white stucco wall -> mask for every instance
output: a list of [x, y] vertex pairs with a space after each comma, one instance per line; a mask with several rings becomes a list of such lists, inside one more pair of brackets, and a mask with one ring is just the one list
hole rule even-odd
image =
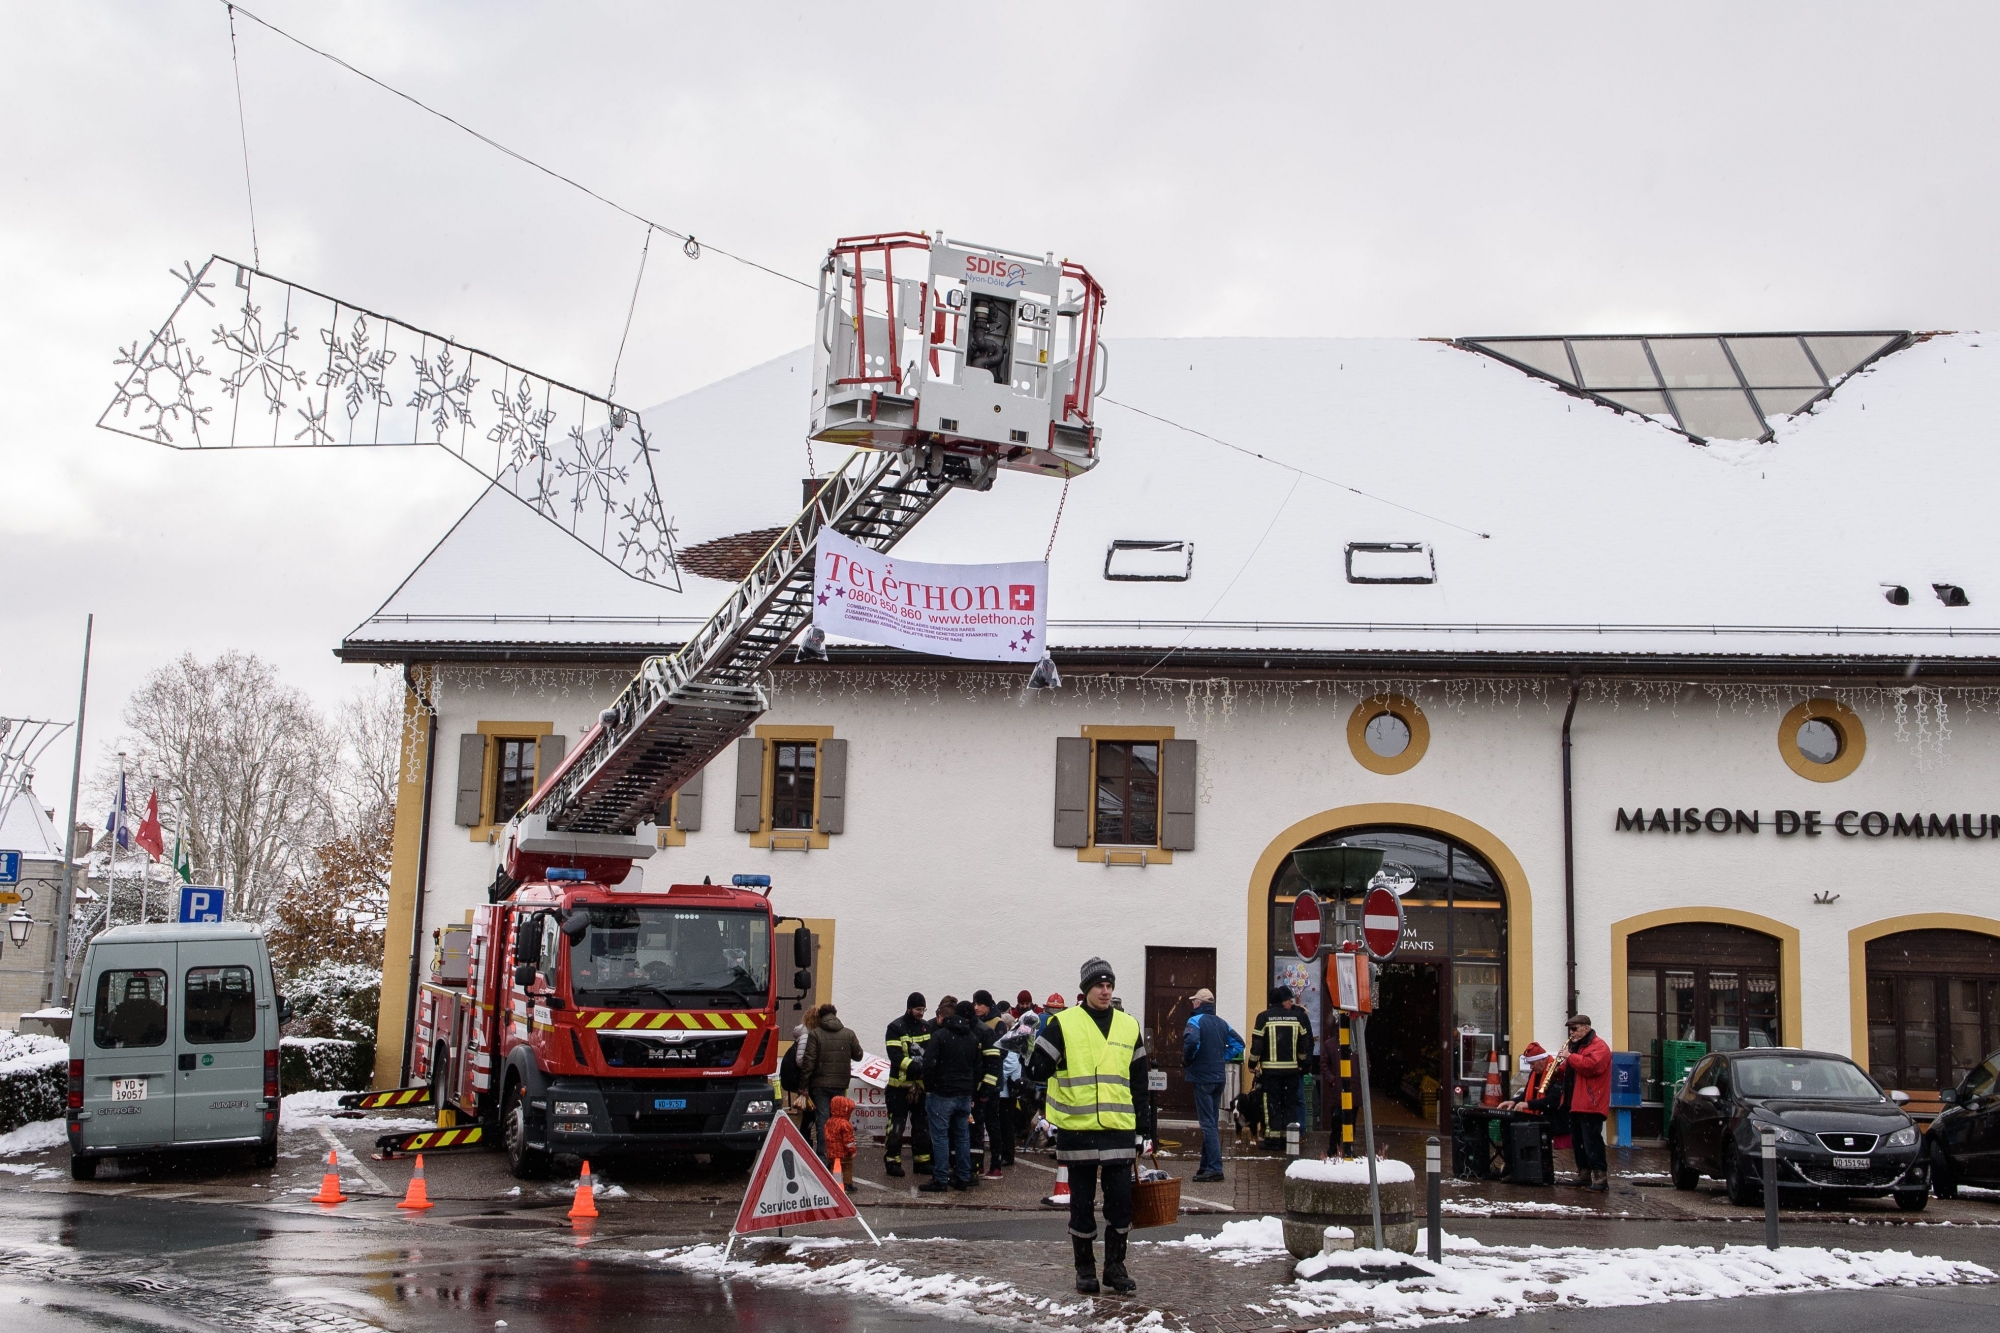
[[[1074, 993], [1077, 964], [1093, 953], [1112, 961], [1126, 997], [1143, 994], [1146, 946], [1214, 947], [1221, 1012], [1242, 1031], [1263, 976], [1245, 977], [1248, 906], [1258, 859], [1292, 824], [1333, 808], [1387, 802], [1438, 808], [1488, 831], [1519, 861], [1533, 905], [1533, 1030], [1509, 1032], [1511, 1049], [1559, 1039], [1566, 1001], [1559, 731], [1565, 688], [1428, 687], [1414, 692], [1430, 723], [1429, 751], [1411, 771], [1390, 777], [1365, 771], [1347, 749], [1346, 720], [1364, 690], [1352, 684], [1198, 695], [1194, 707], [1128, 686], [1118, 698], [1085, 681], [1036, 697], [924, 673], [899, 690], [887, 674], [823, 675], [815, 686], [783, 688], [765, 723], [829, 725], [850, 741], [846, 830], [824, 852], [768, 852], [732, 830], [733, 752], [710, 767], [703, 828], [644, 864], [649, 885], [769, 872], [780, 912], [838, 921], [834, 1000], [870, 1041], [911, 989], [968, 996], [973, 989]], [[1811, 783], [1784, 765], [1775, 742], [1781, 717], [1805, 692], [1736, 693], [1730, 702], [1686, 690], [1678, 703], [1640, 701], [1628, 690], [1618, 702], [1585, 696], [1574, 725], [1579, 1002], [1610, 1033], [1613, 923], [1662, 909], [1712, 905], [1771, 917], [1801, 932], [1803, 1041], [1814, 1047], [1849, 1050], [1848, 930], [1915, 911], [2000, 916], [2000, 841], [1840, 837], [1829, 825], [1840, 810], [1979, 812], [2000, 775], [1994, 718], [1955, 704], [1945, 750], [1896, 739], [1887, 707], [1857, 699], [1869, 746], [1861, 768], [1840, 783]], [[1051, 842], [1055, 741], [1089, 723], [1167, 725], [1199, 743], [1198, 849], [1146, 869], [1085, 864]], [[497, 670], [478, 683], [447, 687], [441, 697], [424, 932], [482, 903], [499, 851], [452, 824], [457, 737], [485, 721], [550, 721], [575, 744], [613, 687], [520, 688]], [[1683, 835], [1615, 831], [1615, 810], [1640, 805], [1758, 810], [1763, 832]], [[1826, 832], [1782, 837], [1772, 827], [1776, 809], [1821, 810]]]

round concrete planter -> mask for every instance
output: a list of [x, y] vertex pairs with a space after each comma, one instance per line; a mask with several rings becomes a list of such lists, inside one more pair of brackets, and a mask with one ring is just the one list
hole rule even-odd
[[[1309, 1258], [1322, 1252], [1325, 1227], [1334, 1226], [1352, 1229], [1355, 1247], [1372, 1247], [1373, 1235], [1367, 1183], [1335, 1183], [1288, 1177], [1284, 1180], [1284, 1231], [1287, 1250], [1297, 1259]], [[1387, 1249], [1415, 1253], [1420, 1233], [1420, 1223], [1415, 1210], [1415, 1181], [1384, 1182], [1380, 1186], [1384, 1244]]]

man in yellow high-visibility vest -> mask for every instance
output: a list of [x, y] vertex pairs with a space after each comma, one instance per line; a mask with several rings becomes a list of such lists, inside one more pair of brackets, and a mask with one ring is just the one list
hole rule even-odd
[[1099, 1291], [1095, 1257], [1095, 1195], [1102, 1182], [1106, 1228], [1104, 1284], [1120, 1294], [1137, 1289], [1125, 1266], [1127, 1239], [1131, 1227], [1134, 1160], [1140, 1143], [1153, 1135], [1153, 1104], [1147, 1086], [1148, 1056], [1137, 1020], [1113, 1004], [1114, 972], [1102, 958], [1090, 958], [1080, 969], [1080, 1005], [1052, 1012], [1036, 1042], [1028, 1073], [1030, 1081], [1047, 1083], [1046, 1117], [1056, 1128], [1056, 1158], [1068, 1168], [1071, 1201], [1069, 1226], [1075, 1258], [1076, 1290], [1087, 1294]]

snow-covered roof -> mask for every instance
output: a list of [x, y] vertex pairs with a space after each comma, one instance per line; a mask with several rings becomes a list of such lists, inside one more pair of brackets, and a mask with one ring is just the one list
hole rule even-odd
[[12, 794], [0, 794], [0, 849], [18, 850], [24, 859], [34, 861], [60, 861], [63, 856], [62, 842], [53, 823], [25, 776]]
[[[1049, 584], [1053, 651], [1388, 655], [1664, 655], [1722, 660], [2000, 662], [2000, 553], [1987, 538], [1987, 498], [2000, 482], [2000, 451], [1991, 447], [2000, 355], [1974, 333], [1922, 339], [1864, 368], [1805, 414], [1776, 421], [1772, 440], [1695, 443], [1663, 424], [1578, 397], [1488, 356], [1435, 340], [1207, 339], [1111, 340], [1101, 465], [1070, 484], [1005, 472], [988, 494], [954, 491], [898, 550], [915, 560], [991, 561], [1039, 558], [1061, 508]], [[481, 498], [377, 612], [348, 635], [342, 654], [360, 659], [491, 651], [630, 650], [677, 642], [718, 605], [728, 585], [684, 573], [678, 594], [631, 580], [500, 492]], [[661, 447], [658, 481], [682, 547], [786, 522], [801, 504], [800, 478], [838, 463], [844, 451], [805, 445], [812, 362], [803, 349], [643, 413]], [[1120, 539], [1192, 541], [1192, 575], [1183, 582], [1106, 580], [1108, 545]], [[1425, 543], [1435, 583], [1350, 583], [1349, 543]], [[1933, 584], [1962, 587], [1971, 605], [1946, 606]], [[1908, 605], [1891, 605], [1884, 584], [1908, 588]]]

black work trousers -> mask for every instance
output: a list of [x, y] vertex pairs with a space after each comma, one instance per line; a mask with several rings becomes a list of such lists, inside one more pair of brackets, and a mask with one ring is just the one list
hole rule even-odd
[[890, 1087], [885, 1090], [885, 1101], [888, 1117], [885, 1138], [885, 1162], [900, 1163], [906, 1124], [910, 1133], [915, 1174], [922, 1175], [930, 1173], [933, 1154], [928, 1118], [922, 1105], [920, 1091], [906, 1087]]
[[994, 1096], [981, 1104], [980, 1112], [987, 1147], [986, 1166], [988, 1171], [1014, 1164], [1015, 1128], [1013, 1098]]
[[1101, 1180], [1104, 1195], [1103, 1208], [1107, 1231], [1122, 1234], [1132, 1229], [1134, 1160], [1074, 1161], [1061, 1163], [1068, 1168], [1070, 1192], [1070, 1233], [1079, 1238], [1094, 1239], [1096, 1235], [1095, 1197]]
[[1302, 1075], [1296, 1072], [1284, 1073], [1265, 1072], [1260, 1079], [1265, 1099], [1265, 1121], [1263, 1133], [1266, 1141], [1285, 1141], [1288, 1125], [1300, 1120], [1300, 1099], [1302, 1087]]
[[1607, 1156], [1604, 1138], [1605, 1114], [1572, 1112], [1570, 1116], [1572, 1141], [1578, 1173], [1607, 1170]]

